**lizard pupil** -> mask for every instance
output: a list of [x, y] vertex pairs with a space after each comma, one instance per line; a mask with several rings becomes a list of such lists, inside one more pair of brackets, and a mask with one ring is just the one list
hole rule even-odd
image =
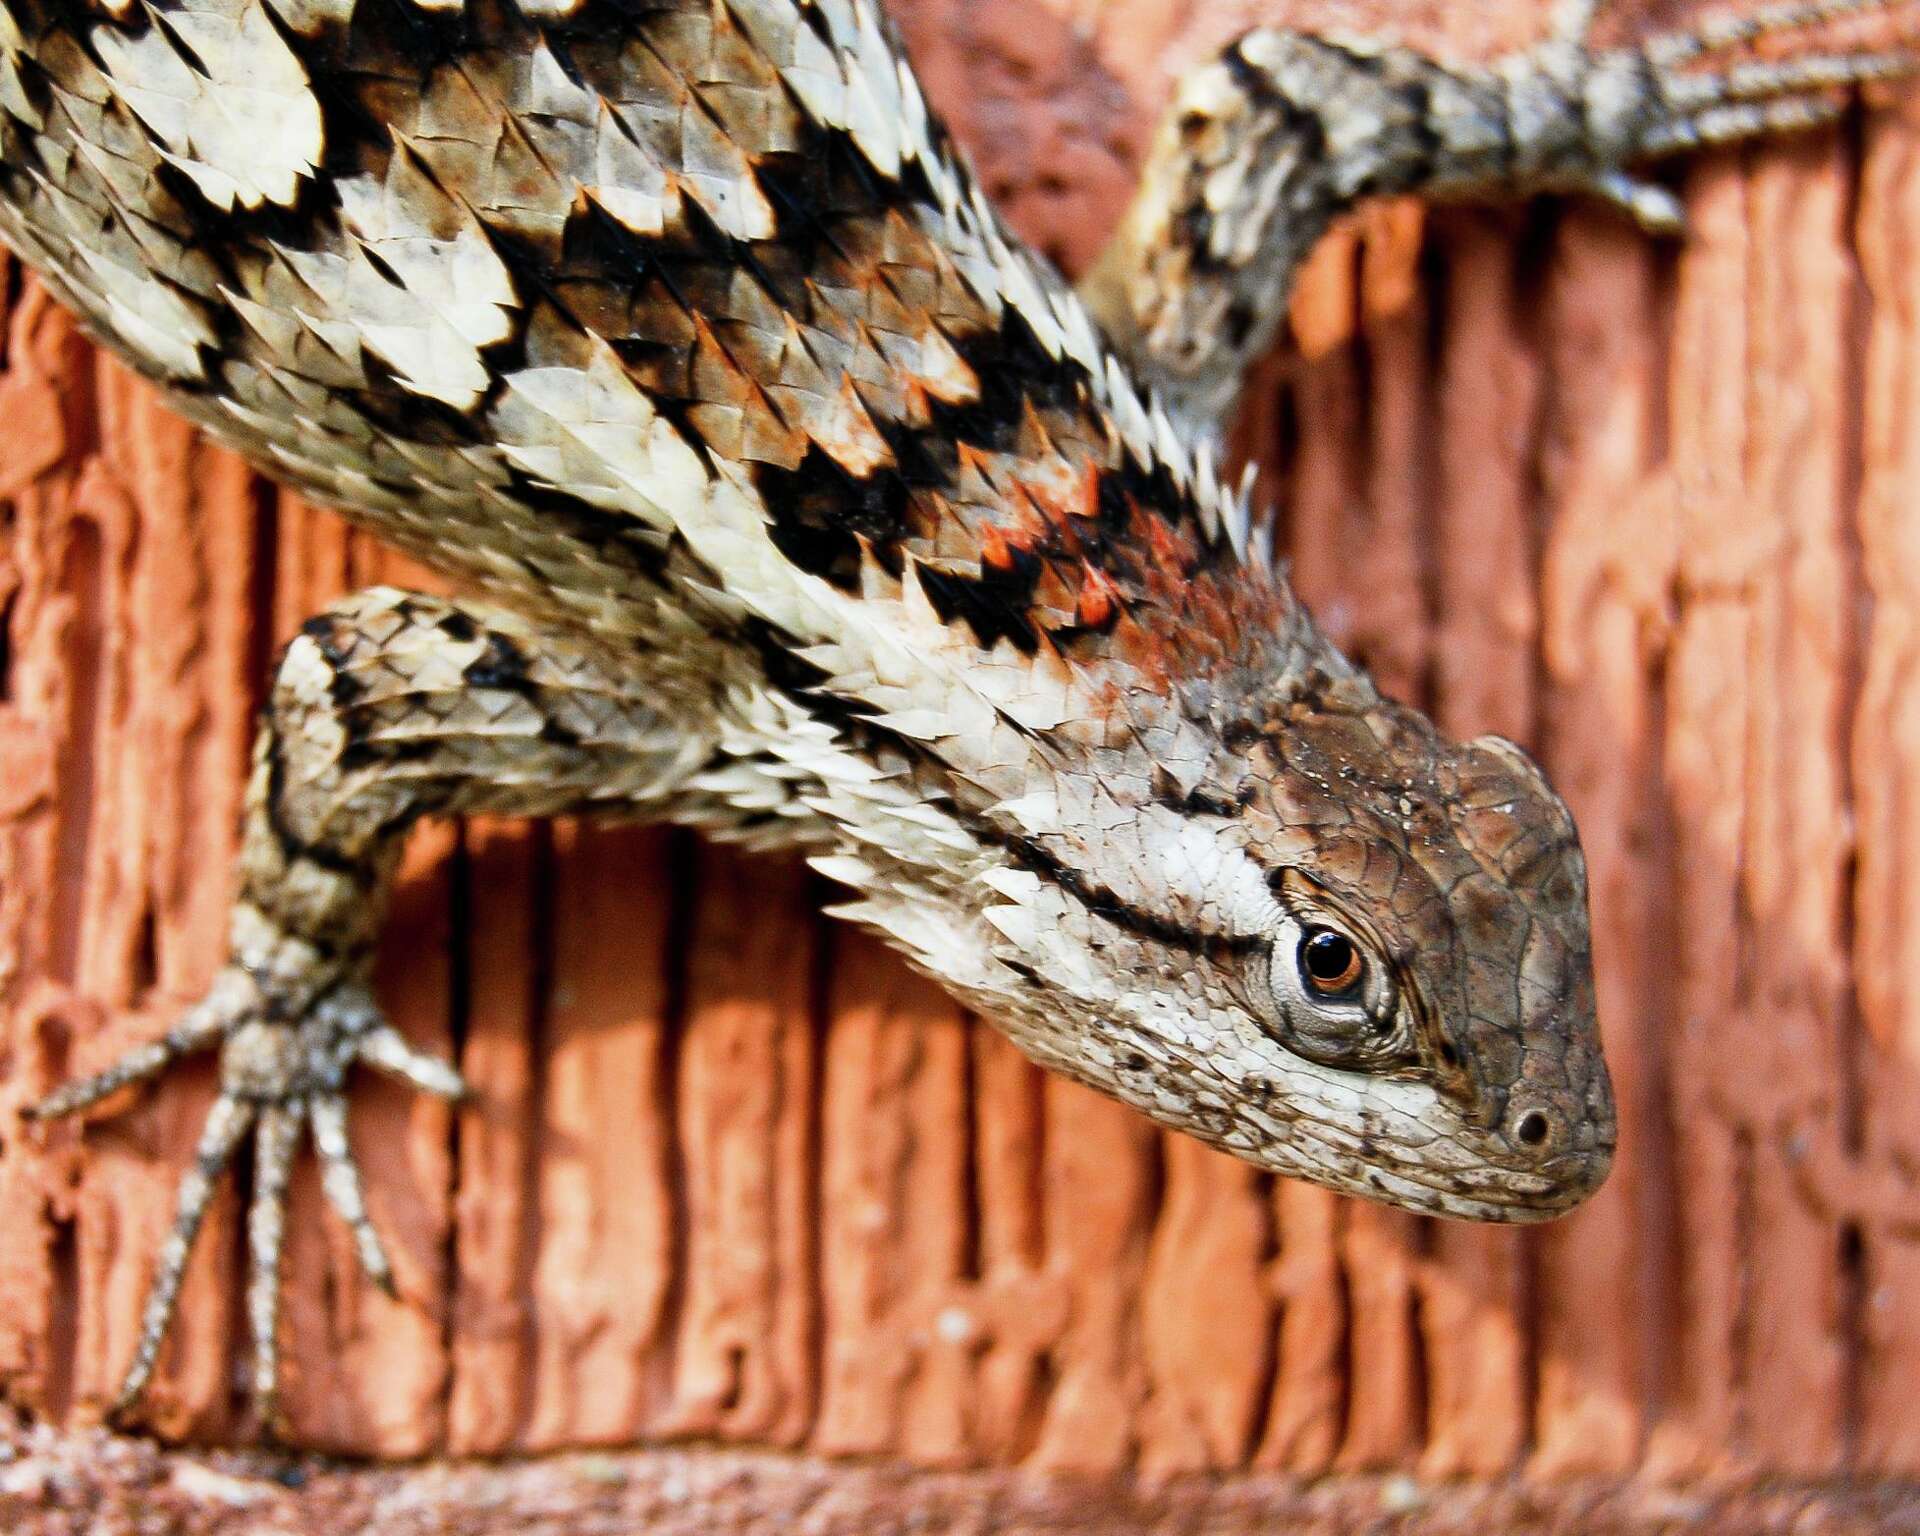
[[1309, 932], [1302, 941], [1300, 953], [1302, 969], [1310, 989], [1324, 996], [1337, 996], [1351, 990], [1359, 981], [1363, 967], [1360, 954], [1353, 942], [1344, 935], [1329, 929], [1316, 929]]

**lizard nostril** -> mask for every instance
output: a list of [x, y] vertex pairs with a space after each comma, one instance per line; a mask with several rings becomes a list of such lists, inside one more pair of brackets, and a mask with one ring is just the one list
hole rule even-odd
[[1549, 1133], [1549, 1123], [1545, 1114], [1536, 1109], [1529, 1111], [1520, 1118], [1516, 1125], [1515, 1132], [1517, 1139], [1523, 1144], [1530, 1147], [1538, 1147], [1546, 1141]]

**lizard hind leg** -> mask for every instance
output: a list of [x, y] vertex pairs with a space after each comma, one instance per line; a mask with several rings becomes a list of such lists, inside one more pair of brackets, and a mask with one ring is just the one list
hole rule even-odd
[[76, 1113], [202, 1049], [219, 1049], [219, 1093], [210, 1111], [149, 1286], [134, 1354], [112, 1408], [116, 1416], [131, 1408], [152, 1379], [206, 1209], [241, 1147], [252, 1141], [253, 1190], [245, 1213], [252, 1387], [263, 1425], [278, 1431], [280, 1294], [290, 1174], [301, 1140], [311, 1133], [328, 1202], [344, 1222], [368, 1276], [391, 1293], [394, 1272], [373, 1225], [346, 1132], [352, 1068], [363, 1063], [447, 1100], [464, 1091], [454, 1068], [415, 1049], [380, 1013], [367, 984], [388, 883], [407, 829], [423, 815], [593, 813], [642, 816], [683, 790], [712, 752], [700, 729], [662, 715], [647, 677], [496, 610], [377, 588], [350, 599], [308, 624], [283, 657], [256, 748], [229, 937], [229, 960], [201, 1002], [161, 1039], [132, 1049], [102, 1072], [59, 1088], [29, 1112], [40, 1122]]
[[1586, 194], [1620, 207], [1650, 232], [1676, 234], [1684, 224], [1679, 199], [1643, 170], [1648, 161], [1703, 147], [1817, 126], [1842, 112], [1847, 87], [1913, 73], [1916, 55], [1896, 40], [1838, 40], [1833, 27], [1920, 11], [1920, 0], [1792, 0], [1619, 44], [1595, 38], [1611, 0], [1555, 0], [1547, 39], [1487, 64], [1463, 64], [1388, 43], [1320, 37], [1281, 28], [1254, 28], [1183, 79], [1153, 144], [1135, 198], [1078, 290], [1117, 352], [1184, 428], [1203, 441], [1220, 437], [1246, 366], [1279, 332], [1295, 275], [1336, 216], [1367, 197], [1402, 194], [1475, 202], [1548, 192]]

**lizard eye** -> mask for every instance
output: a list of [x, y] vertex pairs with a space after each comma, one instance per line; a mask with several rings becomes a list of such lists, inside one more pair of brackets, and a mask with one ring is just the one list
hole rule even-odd
[[1294, 911], [1286, 913], [1269, 954], [1262, 987], [1254, 999], [1266, 1027], [1282, 1045], [1296, 1054], [1326, 1066], [1365, 1072], [1392, 1072], [1409, 1066], [1415, 1057], [1414, 1013], [1389, 963], [1356, 923], [1331, 911], [1329, 902], [1301, 891]]
[[1298, 953], [1301, 975], [1309, 991], [1322, 998], [1340, 998], [1352, 993], [1363, 978], [1365, 966], [1360, 950], [1350, 938], [1330, 928], [1317, 927], [1306, 930], [1301, 940]]

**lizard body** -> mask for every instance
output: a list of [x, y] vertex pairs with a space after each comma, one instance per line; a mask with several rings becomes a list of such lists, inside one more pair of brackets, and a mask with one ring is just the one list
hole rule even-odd
[[193, 1049], [221, 1047], [223, 1091], [184, 1187], [121, 1402], [145, 1385], [210, 1191], [245, 1137], [256, 1141], [249, 1292], [256, 1393], [272, 1403], [284, 1187], [303, 1133], [371, 1274], [390, 1284], [346, 1142], [347, 1073], [362, 1060], [450, 1096], [461, 1084], [382, 1022], [366, 982], [383, 897], [406, 829], [422, 815], [579, 813], [672, 818], [757, 843], [799, 845], [852, 893], [837, 911], [872, 927], [1041, 1061], [1262, 1166], [1420, 1211], [1499, 1221], [1553, 1217], [1598, 1188], [1614, 1151], [1614, 1109], [1595, 1028], [1584, 872], [1572, 818], [1522, 751], [1498, 739], [1452, 744], [1341, 657], [1298, 604], [1208, 447], [1246, 361], [1271, 336], [1294, 266], [1337, 212], [1374, 192], [1591, 187], [1657, 219], [1664, 206], [1624, 173], [1642, 155], [1817, 119], [1830, 87], [1904, 68], [1901, 56], [1867, 52], [1687, 75], [1690, 53], [1879, 7], [1877, 0], [1822, 0], [1636, 49], [1589, 51], [1579, 5], [1553, 43], [1489, 71], [1271, 30], [1251, 34], [1188, 84], [1112, 249], [1078, 294], [999, 224], [868, 0], [116, 0], [0, 0], [0, 232], [93, 330], [217, 438], [464, 584], [461, 601], [374, 589], [315, 617], [285, 651], [259, 737], [225, 972], [169, 1035], [43, 1103], [43, 1118], [77, 1110]]

